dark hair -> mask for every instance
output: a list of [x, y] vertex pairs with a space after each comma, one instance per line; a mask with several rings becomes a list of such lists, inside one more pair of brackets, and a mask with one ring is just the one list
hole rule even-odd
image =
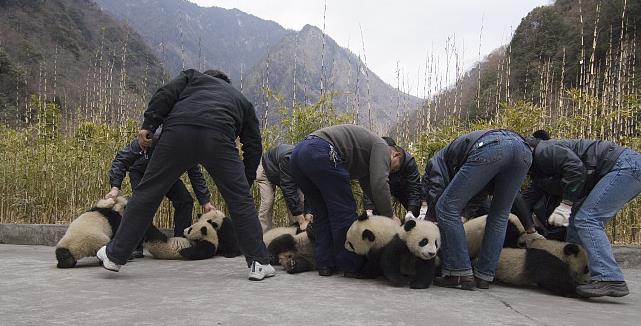
[[546, 130], [541, 129], [536, 131], [532, 134], [532, 138], [533, 137], [540, 140], [550, 140], [551, 138], [549, 134]]
[[212, 69], [204, 71], [206, 72], [203, 73], [212, 77], [218, 78], [223, 80], [230, 84], [231, 84], [231, 81], [227, 75], [223, 72], [219, 70], [213, 69]]
[[394, 139], [390, 137], [385, 136], [381, 138], [388, 144], [388, 145], [393, 147], [397, 146], [395, 141]]

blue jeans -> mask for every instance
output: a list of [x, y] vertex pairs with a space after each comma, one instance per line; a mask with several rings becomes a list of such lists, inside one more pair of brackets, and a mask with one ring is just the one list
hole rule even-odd
[[309, 137], [295, 147], [290, 160], [290, 170], [297, 184], [302, 191], [312, 210], [314, 217], [314, 228], [315, 238], [314, 251], [317, 267], [335, 267], [346, 272], [357, 272], [363, 264], [363, 258], [344, 249], [347, 231], [353, 222], [357, 219], [356, 206], [351, 187], [351, 180], [350, 175], [344, 163], [338, 157], [330, 155], [331, 144], [321, 138]]
[[573, 210], [568, 229], [567, 240], [582, 245], [587, 252], [592, 280], [603, 281], [624, 281], [624, 276], [615, 260], [610, 243], [603, 226], [628, 202], [636, 197], [641, 191], [641, 154], [627, 148], [622, 152], [613, 168], [604, 176], [598, 182], [585, 199], [582, 204], [577, 210]]
[[437, 218], [443, 239], [442, 246], [443, 268], [442, 272], [444, 276], [462, 276], [473, 275], [463, 226], [461, 220], [461, 212], [473, 197], [493, 181], [495, 190], [489, 210], [483, 241], [474, 276], [487, 281], [493, 280], [505, 236], [509, 212], [520, 187], [526, 176], [532, 161], [531, 150], [519, 136], [509, 131], [495, 131], [482, 136], [473, 147], [464, 163], [446, 188], [436, 204]]

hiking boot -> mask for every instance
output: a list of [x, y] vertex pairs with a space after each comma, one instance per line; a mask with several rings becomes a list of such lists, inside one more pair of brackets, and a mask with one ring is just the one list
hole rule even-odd
[[474, 277], [471, 275], [464, 276], [450, 276], [436, 277], [433, 282], [437, 286], [451, 288], [458, 288], [458, 289], [474, 291], [475, 287]]
[[264, 265], [256, 261], [253, 261], [249, 268], [249, 280], [255, 281], [259, 281], [269, 277], [275, 276], [275, 269], [269, 264]]
[[104, 246], [99, 249], [97, 253], [97, 257], [100, 261], [103, 267], [104, 268], [110, 271], [117, 272], [118, 272], [121, 266], [121, 265], [115, 263], [111, 261], [108, 257], [106, 253], [106, 246]]
[[318, 270], [318, 275], [321, 276], [331, 276], [335, 273], [335, 269], [331, 267], [319, 267]]
[[477, 288], [482, 289], [489, 289], [490, 286], [490, 282], [477, 277], [474, 277], [475, 283]]
[[139, 248], [136, 248], [132, 253], [130, 258], [144, 258], [144, 256], [143, 249]]
[[607, 296], [614, 297], [621, 297], [625, 296], [629, 294], [629, 290], [625, 281], [591, 281], [590, 283], [577, 286], [576, 289], [577, 295], [585, 298]]

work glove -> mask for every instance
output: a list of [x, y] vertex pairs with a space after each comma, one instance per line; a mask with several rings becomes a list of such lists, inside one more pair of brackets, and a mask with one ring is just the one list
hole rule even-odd
[[562, 226], [566, 227], [569, 225], [569, 221], [571, 213], [572, 207], [564, 202], [562, 202], [554, 211], [548, 218], [548, 223], [553, 226]]

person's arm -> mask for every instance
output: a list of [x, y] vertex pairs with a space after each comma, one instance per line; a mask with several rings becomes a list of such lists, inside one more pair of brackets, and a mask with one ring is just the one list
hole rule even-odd
[[199, 165], [195, 165], [187, 171], [193, 190], [200, 204], [203, 205], [209, 203], [211, 194], [208, 188], [207, 183], [202, 173]]
[[[560, 183], [563, 199], [569, 200], [573, 202], [578, 201], [584, 196], [584, 190], [587, 174], [586, 168], [580, 158], [570, 149], [561, 145], [551, 144], [541, 149], [537, 156], [537, 163], [543, 171], [549, 171], [556, 174], [561, 177]], [[535, 182], [545, 189], [551, 188], [556, 181], [556, 177], [550, 178], [541, 178]]]
[[519, 191], [516, 196], [511, 209], [511, 212], [516, 215], [528, 233], [531, 233], [536, 231], [534, 227], [534, 223], [532, 217], [532, 211], [523, 198]]
[[410, 156], [410, 159], [407, 165], [406, 176], [407, 187], [409, 192], [408, 195], [407, 209], [413, 213], [417, 213], [414, 217], [418, 217], [420, 214], [421, 201], [422, 197], [422, 192], [421, 177], [417, 166], [414, 158]]
[[117, 153], [113, 161], [112, 162], [111, 167], [108, 173], [110, 185], [111, 185], [112, 189], [115, 188], [120, 189], [125, 176], [133, 164], [137, 159], [141, 158], [143, 154], [142, 149], [139, 145], [138, 141], [135, 138], [131, 143]]
[[256, 171], [262, 155], [262, 141], [259, 126], [259, 122], [256, 116], [256, 113], [252, 104], [247, 102], [244, 112], [243, 128], [240, 134], [240, 142], [242, 143], [243, 161], [245, 168], [245, 173], [248, 183], [251, 185], [256, 178]]
[[[363, 205], [365, 210], [371, 210], [373, 211], [375, 207], [374, 204], [367, 194], [367, 190], [366, 192], [361, 185], [361, 189], [363, 189], [362, 200], [363, 198]], [[360, 182], [359, 183], [360, 185]]]
[[370, 154], [369, 169], [369, 184], [371, 191], [367, 194], [370, 195], [376, 209], [377, 213], [383, 216], [394, 217], [391, 201], [391, 196], [389, 184], [389, 176], [391, 160], [390, 153], [390, 147], [386, 144], [382, 142], [381, 143], [377, 143], [373, 146]]
[[144, 120], [141, 129], [153, 132], [159, 125], [163, 123], [173, 108], [181, 93], [187, 85], [193, 71], [191, 70], [180, 72], [179, 76], [169, 82], [157, 90], [150, 100], [147, 108], [144, 114]]
[[436, 205], [438, 200], [443, 192], [449, 181], [449, 175], [442, 151], [438, 151], [432, 159], [429, 160], [426, 166], [426, 172], [423, 178], [423, 184], [424, 192], [428, 205], [428, 210], [426, 216], [429, 220], [436, 220]]
[[278, 162], [281, 186], [280, 186], [282, 191], [288, 208], [291, 214], [296, 217], [303, 215], [304, 211], [304, 207], [302, 206], [299, 194], [298, 187], [293, 178], [289, 169], [289, 157], [285, 157]]

